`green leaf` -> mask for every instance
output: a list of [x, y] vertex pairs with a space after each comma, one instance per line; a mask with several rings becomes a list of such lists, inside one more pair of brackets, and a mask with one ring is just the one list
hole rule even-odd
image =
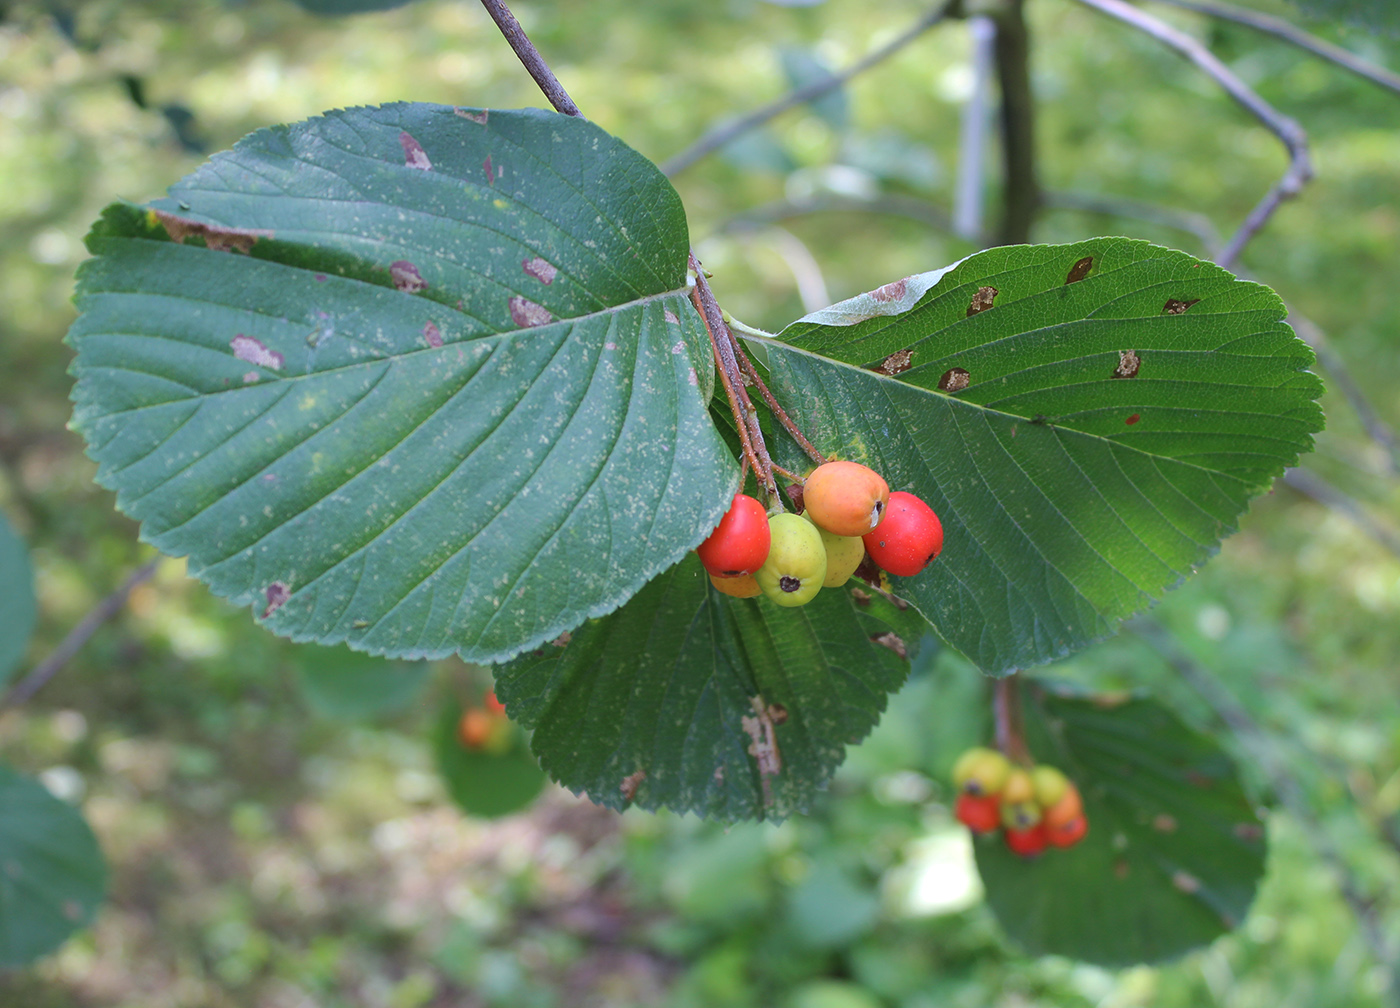
[[7, 680], [26, 653], [37, 618], [37, 611], [32, 570], [26, 545], [15, 533], [4, 516], [0, 514], [0, 685]]
[[[1113, 633], [1121, 619], [1146, 607], [1213, 555], [1253, 498], [1310, 446], [1322, 422], [1311, 352], [1283, 322], [1284, 308], [1274, 292], [1185, 254], [1133, 240], [1108, 238], [1066, 246], [1021, 246], [986, 250], [942, 271], [911, 277], [806, 317], [766, 342], [775, 391], [819, 450], [870, 464], [897, 490], [913, 491], [929, 503], [944, 522], [943, 555], [917, 577], [896, 580], [895, 592], [912, 601], [946, 641], [993, 675], [1050, 661]], [[891, 376], [868, 370], [907, 350], [910, 367]], [[788, 438], [772, 446], [789, 467], [808, 465]]]
[[1263, 875], [1266, 849], [1263, 826], [1244, 791], [1234, 762], [1214, 740], [1190, 729], [1157, 702], [1140, 696], [1075, 694], [1067, 688], [1033, 679], [1020, 684], [1027, 740], [1036, 761], [1058, 766], [1080, 786], [1090, 830], [1084, 840], [1071, 849], [1051, 849], [1036, 859], [1024, 859], [1007, 850], [1000, 834], [977, 839], [976, 857], [991, 906], [1005, 930], [1032, 954], [1059, 954], [1111, 967], [1165, 961], [1208, 943], [1243, 921]]
[[806, 607], [780, 608], [764, 598], [736, 600], [714, 590], [693, 554], [654, 581], [618, 612], [579, 628], [562, 647], [547, 646], [497, 670], [496, 691], [512, 716], [535, 731], [532, 744], [543, 768], [565, 786], [607, 807], [671, 808], [725, 820], [784, 817], [804, 810], [844, 757], [846, 744], [859, 742], [877, 722], [888, 693], [904, 683], [909, 662], [871, 637], [894, 632], [911, 651], [921, 637], [909, 627], [924, 624], [912, 610], [902, 613], [876, 595], [857, 600], [850, 587], [823, 589]]
[[345, 647], [326, 648], [306, 645], [298, 648], [294, 656], [298, 682], [309, 707], [323, 717], [346, 720], [366, 719], [404, 709], [420, 696], [431, 672], [430, 663], [391, 661], [352, 651]]
[[494, 818], [514, 813], [528, 806], [542, 791], [547, 778], [530, 752], [523, 732], [517, 727], [509, 726], [509, 744], [500, 750], [466, 748], [458, 738], [458, 724], [463, 711], [455, 704], [448, 704], [441, 713], [433, 737], [433, 747], [439, 770], [454, 801], [468, 814], [483, 818]]
[[[796, 90], [830, 80], [834, 75], [829, 66], [816, 53], [796, 47], [782, 47], [779, 52], [782, 68], [792, 89]], [[814, 112], [834, 130], [844, 130], [849, 118], [848, 98], [844, 87], [838, 87], [813, 99], [808, 103]]]
[[1311, 17], [1324, 20], [1345, 22], [1361, 28], [1381, 31], [1390, 35], [1400, 37], [1400, 7], [1391, 0], [1292, 0], [1295, 6]]
[[256, 609], [270, 628], [291, 638], [398, 656], [500, 661], [618, 606], [713, 529], [733, 493], [738, 471], [705, 412], [714, 381], [707, 337], [686, 295], [687, 229], [677, 194], [651, 163], [589, 122], [536, 110], [488, 111], [401, 104], [345, 111], [253, 134], [184, 180], [149, 208], [109, 206], [88, 239], [95, 255], [81, 270], [71, 342], [77, 350], [74, 420], [122, 510], [143, 523], [142, 537], [189, 564], [215, 593]]
[[320, 15], [342, 15], [386, 10], [404, 6], [414, 0], [295, 0], [296, 3], [307, 10]]
[[56, 798], [37, 781], [0, 764], [0, 969], [22, 966], [58, 948], [71, 934], [91, 922], [106, 893], [107, 869], [92, 830], [77, 810]]

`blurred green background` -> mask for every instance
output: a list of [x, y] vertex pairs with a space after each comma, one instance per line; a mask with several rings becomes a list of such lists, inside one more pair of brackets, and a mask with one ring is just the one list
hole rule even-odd
[[[946, 651], [923, 663], [809, 817], [774, 826], [603, 812], [551, 786], [526, 814], [490, 821], [466, 818], [450, 804], [430, 748], [440, 709], [485, 686], [481, 671], [442, 661], [395, 712], [332, 711], [305, 687], [307, 652], [267, 635], [167, 562], [35, 701], [0, 713], [0, 758], [83, 807], [113, 865], [112, 895], [96, 926], [32, 968], [0, 975], [0, 1005], [65, 1006], [763, 1006], [829, 1008], [968, 1006], [1368, 1006], [1400, 1003], [1392, 954], [1400, 947], [1400, 561], [1395, 550], [1400, 494], [1394, 463], [1335, 390], [1324, 401], [1330, 425], [1304, 467], [1349, 505], [1328, 507], [1283, 484], [1258, 503], [1216, 561], [1166, 599], [1146, 624], [1050, 670], [1097, 687], [1146, 686], [1241, 757], [1260, 805], [1286, 801], [1269, 819], [1270, 874], [1240, 931], [1172, 965], [1110, 972], [1060, 959], [1028, 959], [1006, 942], [982, 902], [966, 833], [951, 820], [946, 770], [959, 750], [986, 738], [984, 687], [976, 671]], [[542, 102], [477, 3], [427, 0], [381, 14], [320, 19], [283, 0], [9, 1], [0, 13], [0, 508], [31, 547], [42, 611], [30, 666], [150, 554], [101, 488], [67, 423], [69, 299], [87, 225], [112, 198], [146, 200], [248, 131], [338, 107], [402, 99], [503, 107]], [[746, 323], [774, 330], [804, 312], [803, 298], [837, 300], [975, 250], [941, 225], [953, 196], [962, 110], [974, 83], [966, 24], [937, 28], [821, 106], [798, 108], [676, 177], [720, 301]], [[1242, 266], [1319, 325], [1382, 421], [1399, 424], [1400, 99], [1282, 43], [1153, 3], [1143, 7], [1205, 40], [1243, 79], [1309, 130], [1319, 177], [1247, 249]], [[677, 154], [714, 122], [779, 95], [815, 63], [841, 68], [902, 31], [925, 10], [912, 0], [832, 0], [806, 8], [749, 0], [535, 0], [515, 10], [586, 114], [658, 162]], [[1030, 0], [1042, 181], [1053, 193], [1116, 197], [1172, 209], [1227, 235], [1285, 168], [1278, 142], [1175, 54], [1069, 0]], [[1202, 235], [1132, 217], [1050, 208], [1035, 230], [1038, 242], [1123, 232], [1206, 255]], [[1400, 44], [1357, 31], [1311, 26], [1380, 64], [1400, 68]], [[1226, 729], [1214, 681], [1256, 722], [1243, 736]], [[1185, 677], [1153, 645], [1165, 631], [1193, 672]], [[985, 206], [995, 219], [995, 156]]]

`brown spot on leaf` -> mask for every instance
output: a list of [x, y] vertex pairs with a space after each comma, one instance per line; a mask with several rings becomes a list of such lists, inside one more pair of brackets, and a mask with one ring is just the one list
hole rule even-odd
[[525, 273], [537, 279], [547, 285], [552, 283], [558, 272], [556, 267], [542, 258], [536, 257], [522, 261], [522, 268]]
[[646, 778], [646, 771], [640, 769], [628, 775], [620, 782], [619, 789], [625, 800], [629, 802], [633, 800], [638, 787], [642, 781]]
[[995, 287], [984, 286], [979, 288], [973, 297], [966, 312], [966, 316], [970, 317], [992, 307], [994, 299], [999, 292]]
[[460, 108], [454, 107], [454, 113], [461, 117], [482, 125], [487, 125], [489, 110], [484, 109], [478, 112]]
[[542, 306], [523, 297], [516, 296], [509, 299], [509, 311], [514, 323], [522, 328], [539, 326], [548, 324], [554, 320], [552, 314]]
[[488, 154], [483, 163], [483, 168], [487, 181], [487, 185], [493, 185], [496, 177], [493, 170], [491, 156]]
[[1101, 709], [1114, 709], [1128, 703], [1132, 698], [1132, 693], [1127, 690], [1117, 690], [1115, 691], [1105, 691], [1093, 695], [1092, 702], [1095, 707]]
[[1182, 314], [1192, 306], [1200, 301], [1200, 298], [1186, 300], [1168, 299], [1165, 303], [1162, 310], [1164, 314], [1175, 315]]
[[679, 320], [675, 313], [668, 308], [664, 310], [663, 315], [666, 322], [672, 324], [679, 324]]
[[268, 586], [265, 590], [267, 605], [261, 617], [266, 619], [289, 599], [291, 594], [288, 584], [278, 581]]
[[551, 644], [556, 647], [562, 648], [568, 645], [572, 639], [571, 632], [565, 631], [552, 641]]
[[895, 352], [888, 356], [879, 364], [869, 369], [881, 374], [892, 376], [907, 370], [911, 368], [912, 350], [906, 349]]
[[761, 696], [750, 697], [750, 704], [755, 716], [741, 716], [741, 729], [750, 737], [751, 743], [747, 750], [757, 763], [764, 795], [764, 805], [771, 805], [772, 797], [769, 779], [782, 771], [782, 763], [775, 732], [775, 725], [770, 709]]
[[767, 710], [770, 718], [775, 726], [782, 726], [788, 719], [788, 712], [785, 705], [778, 703], [768, 704]]
[[65, 899], [62, 904], [62, 914], [70, 922], [76, 923], [82, 920], [83, 914], [83, 909], [81, 905], [78, 901], [71, 899]]
[[1177, 820], [1172, 816], [1166, 813], [1162, 813], [1155, 816], [1152, 821], [1153, 828], [1164, 833], [1172, 833], [1176, 831], [1178, 826]]
[[1138, 374], [1141, 364], [1140, 357], [1132, 350], [1122, 350], [1120, 354], [1120, 361], [1111, 376], [1113, 378], [1133, 378]]
[[423, 148], [417, 140], [405, 131], [400, 133], [399, 138], [404, 154], [406, 167], [424, 170], [431, 170], [432, 165]]
[[1125, 420], [1125, 425], [1133, 425], [1139, 422], [1140, 418], [1140, 414], [1134, 413], [1127, 417]]
[[261, 341], [256, 338], [239, 333], [229, 342], [237, 359], [274, 370], [280, 370], [284, 363], [283, 355], [270, 349]]
[[423, 337], [430, 347], [437, 348], [443, 346], [443, 339], [439, 328], [434, 322], [430, 321], [425, 324], [423, 331]]
[[892, 632], [887, 632], [882, 634], [875, 635], [870, 638], [872, 642], [889, 649], [902, 659], [907, 659], [908, 655], [905, 643], [899, 636]]
[[1066, 277], [1065, 283], [1070, 284], [1083, 280], [1089, 274], [1092, 269], [1094, 260], [1092, 256], [1086, 256], [1075, 262], [1069, 271]]
[[896, 300], [904, 296], [907, 289], [907, 277], [882, 286], [870, 292], [872, 297], [878, 302], [884, 303]]
[[1189, 895], [1199, 891], [1201, 884], [1198, 878], [1183, 870], [1178, 870], [1173, 875], [1171, 880], [1174, 887], [1180, 891]]
[[1234, 835], [1239, 839], [1246, 841], [1258, 841], [1262, 839], [1264, 835], [1264, 828], [1262, 824], [1258, 823], [1246, 823], [1236, 824], [1233, 829]]
[[1115, 859], [1113, 867], [1113, 872], [1116, 878], [1120, 880], [1127, 879], [1129, 872], [1129, 866], [1127, 860], [1123, 858]]
[[946, 371], [939, 379], [938, 388], [943, 392], [954, 393], [967, 388], [970, 383], [970, 374], [965, 368], [955, 367]]
[[164, 228], [172, 241], [183, 244], [188, 238], [194, 237], [203, 239], [206, 248], [216, 251], [233, 251], [248, 254], [258, 238], [273, 238], [273, 231], [264, 229], [246, 229], [219, 227], [185, 219], [163, 210], [154, 209], [150, 211]]
[[416, 293], [426, 289], [428, 285], [415, 265], [408, 261], [400, 261], [390, 263], [390, 276], [395, 288], [402, 292], [409, 293]]
[[868, 607], [873, 597], [868, 593], [858, 588], [851, 588], [851, 594], [853, 599], [856, 604], [863, 607]]
[[316, 282], [327, 282], [328, 278], [326, 274], [321, 273], [317, 273], [313, 275]]

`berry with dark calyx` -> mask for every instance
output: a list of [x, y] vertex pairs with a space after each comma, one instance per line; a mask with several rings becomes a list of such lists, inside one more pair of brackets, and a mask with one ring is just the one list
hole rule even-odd
[[999, 829], [1002, 823], [999, 802], [995, 795], [978, 795], [965, 792], [959, 795], [955, 805], [955, 817], [976, 834], [989, 834]]
[[1053, 804], [1044, 808], [1043, 816], [1049, 828], [1056, 828], [1082, 815], [1083, 813], [1082, 797], [1074, 783], [1069, 783], [1063, 795]]
[[1027, 858], [1035, 857], [1043, 852], [1047, 845], [1047, 839], [1042, 825], [1038, 823], [1026, 830], [1017, 830], [1007, 829], [1004, 833], [1005, 842], [1008, 848], [1018, 855]]
[[1088, 833], [1088, 819], [1082, 814], [1054, 826], [1044, 823], [1044, 832], [1048, 843], [1053, 846], [1061, 848], [1067, 848], [1075, 845]]
[[806, 512], [818, 526], [838, 536], [851, 537], [860, 536], [876, 528], [882, 521], [890, 494], [886, 481], [870, 468], [852, 461], [830, 461], [819, 466], [805, 479], [803, 490], [803, 502]]
[[735, 577], [717, 577], [712, 574], [708, 576], [712, 585], [720, 592], [733, 597], [742, 598], [755, 597], [762, 593], [756, 578], [752, 575], [742, 575]]
[[1059, 770], [1053, 766], [1041, 764], [1032, 769], [1031, 774], [1036, 802], [1043, 808], [1048, 808], [1056, 803], [1069, 789], [1070, 783], [1067, 777]]
[[863, 536], [867, 552], [880, 568], [892, 574], [906, 577], [916, 575], [942, 551], [943, 531], [938, 517], [926, 503], [913, 494], [898, 491], [890, 494], [884, 518], [879, 527]]
[[792, 513], [780, 513], [769, 518], [771, 545], [767, 559], [754, 576], [763, 594], [780, 606], [791, 607], [804, 605], [818, 593], [826, 576], [826, 554], [818, 528], [802, 517]]
[[735, 577], [754, 573], [761, 567], [769, 552], [771, 538], [766, 510], [758, 500], [743, 494], [736, 494], [730, 507], [714, 531], [695, 549], [702, 563], [710, 574], [716, 577]]
[[1008, 759], [997, 750], [977, 746], [963, 753], [955, 763], [952, 774], [955, 787], [969, 794], [986, 796], [995, 795], [1001, 791], [1012, 768]]
[[[823, 587], [837, 587], [843, 584], [850, 578], [865, 557], [865, 548], [863, 540], [859, 537], [839, 536], [814, 524], [821, 536], [826, 555], [827, 565], [827, 574], [823, 582]], [[811, 521], [810, 513], [804, 512], [804, 517]]]
[[1000, 804], [1000, 816], [1002, 824], [1009, 830], [1025, 831], [1039, 824], [1042, 820], [1042, 809], [1032, 801], [1024, 802], [1007, 802], [1003, 794]]

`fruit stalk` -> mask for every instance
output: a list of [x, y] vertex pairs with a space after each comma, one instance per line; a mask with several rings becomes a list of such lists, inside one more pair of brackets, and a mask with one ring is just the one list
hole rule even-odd
[[1025, 741], [1020, 691], [1013, 679], [1014, 674], [995, 681], [993, 705], [997, 748], [1014, 763], [1024, 767], [1034, 764]]
[[804, 435], [780, 404], [761, 378], [756, 367], [743, 349], [742, 344], [730, 331], [730, 336], [733, 340], [737, 359], [745, 375], [752, 381], [772, 413], [811, 459], [819, 465], [824, 464], [826, 460]]

